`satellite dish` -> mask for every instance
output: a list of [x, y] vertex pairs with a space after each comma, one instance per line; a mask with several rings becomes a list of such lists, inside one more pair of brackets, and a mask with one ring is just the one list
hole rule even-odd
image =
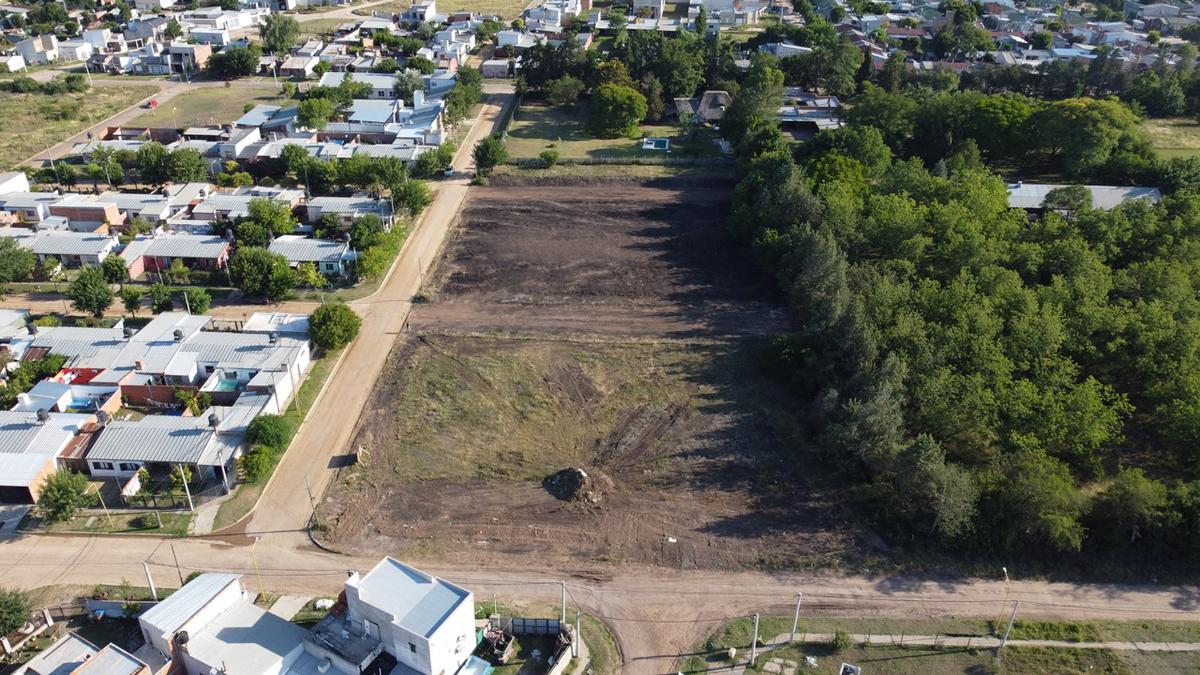
[[97, 418], [101, 425], [106, 425], [112, 419], [111, 416], [107, 411], [102, 410], [97, 413]]

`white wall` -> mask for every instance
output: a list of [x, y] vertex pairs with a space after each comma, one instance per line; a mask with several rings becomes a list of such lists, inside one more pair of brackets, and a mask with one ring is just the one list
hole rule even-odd
[[[176, 631], [181, 630], [195, 631], [206, 624], [222, 612], [240, 601], [247, 601], [245, 591], [240, 580], [236, 580], [228, 585]], [[171, 652], [170, 642], [173, 636], [159, 634], [152, 626], [148, 626], [139, 619], [144, 637], [164, 656], [169, 656]]]

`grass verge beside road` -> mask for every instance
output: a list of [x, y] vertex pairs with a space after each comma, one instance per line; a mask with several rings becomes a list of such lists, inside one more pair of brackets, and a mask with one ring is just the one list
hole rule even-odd
[[[268, 482], [279, 462], [286, 452], [276, 458], [266, 476], [256, 483], [240, 483], [232, 496], [221, 504], [213, 524], [213, 531], [218, 531], [239, 521], [251, 511]], [[301, 385], [299, 393], [300, 402], [306, 412], [310, 409], [343, 350], [336, 350], [325, 354], [314, 362], [309, 374]], [[282, 416], [291, 429], [293, 436], [303, 421], [303, 417], [296, 409], [294, 402]], [[298, 490], [304, 486], [295, 486]]]
[[6, 121], [0, 132], [0, 168], [6, 169], [70, 137], [107, 118], [156, 91], [156, 87], [132, 85], [98, 87], [85, 92], [48, 96], [40, 94], [6, 94], [0, 97], [0, 117]]
[[265, 104], [280, 105], [287, 100], [280, 95], [279, 87], [268, 81], [249, 86], [207, 87], [193, 90], [179, 95], [165, 102], [156, 109], [148, 111], [130, 121], [129, 125], [156, 128], [184, 128], [192, 126], [229, 123], [241, 117], [247, 104]]
[[[483, 16], [490, 16], [495, 15], [507, 20], [511, 20], [520, 16], [523, 9], [529, 3], [525, 0], [458, 0], [437, 9], [448, 13], [467, 12], [476, 12]], [[371, 16], [373, 12], [380, 11], [400, 13], [406, 10], [412, 4], [406, 0], [395, 0], [395, 1], [355, 10], [355, 14], [366, 16]]]
[[72, 520], [56, 523], [47, 523], [34, 520], [28, 521], [42, 532], [58, 534], [63, 533], [112, 534], [142, 533], [163, 536], [186, 536], [192, 513], [160, 512], [162, 528], [158, 527], [156, 518], [153, 512], [124, 513], [111, 513], [111, 519], [101, 512], [89, 511], [76, 515]]

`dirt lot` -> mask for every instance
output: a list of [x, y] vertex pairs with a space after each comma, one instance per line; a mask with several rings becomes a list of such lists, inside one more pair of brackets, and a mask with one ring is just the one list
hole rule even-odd
[[765, 282], [748, 272], [722, 227], [729, 192], [723, 185], [660, 182], [650, 184], [492, 187], [475, 194], [427, 292], [432, 302], [415, 312], [366, 408], [353, 446], [364, 451], [365, 465], [345, 470], [319, 510], [326, 543], [343, 550], [391, 552], [419, 559], [459, 558], [468, 546], [474, 561], [623, 562], [690, 568], [790, 567], [829, 563], [851, 538], [835, 500], [813, 481], [796, 457], [803, 440], [788, 411], [794, 402], [755, 367], [763, 336], [786, 328], [784, 313]]

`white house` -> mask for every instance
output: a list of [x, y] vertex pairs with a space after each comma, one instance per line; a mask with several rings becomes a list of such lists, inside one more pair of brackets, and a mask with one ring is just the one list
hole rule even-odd
[[44, 35], [30, 38], [17, 43], [16, 48], [27, 65], [44, 65], [58, 60], [59, 56], [58, 49], [58, 39], [53, 35]]
[[17, 192], [29, 192], [30, 186], [28, 179], [25, 173], [21, 171], [14, 171], [0, 173], [0, 195]]
[[384, 650], [403, 665], [425, 674], [456, 673], [470, 657], [475, 647], [474, 602], [472, 592], [444, 580], [427, 574], [387, 556], [363, 577], [354, 572], [344, 584], [349, 620], [362, 628], [366, 635], [380, 640]]
[[367, 84], [372, 88], [368, 98], [375, 99], [392, 99], [397, 98], [395, 87], [396, 79], [394, 75], [357, 72], [353, 73], [335, 72], [328, 72], [322, 76], [319, 85], [325, 87], [337, 87], [347, 77], [356, 82]]
[[408, 23], [420, 23], [432, 21], [436, 14], [436, 4], [435, 0], [429, 0], [425, 2], [414, 3], [401, 14], [401, 21]]
[[94, 48], [92, 44], [82, 39], [63, 40], [59, 44], [59, 52], [60, 58], [69, 61], [84, 61], [91, 57], [94, 52]]
[[138, 619], [144, 640], [163, 656], [175, 656], [178, 660], [171, 672], [175, 673], [177, 668], [188, 675], [209, 675], [214, 672], [232, 675], [276, 675], [287, 672], [304, 651], [305, 630], [254, 605], [239, 576], [231, 574], [205, 573], [190, 581], [177, 591], [142, 614]]
[[13, 73], [23, 71], [26, 66], [24, 59], [20, 53], [15, 53], [8, 55], [0, 55], [0, 67], [5, 72]]

